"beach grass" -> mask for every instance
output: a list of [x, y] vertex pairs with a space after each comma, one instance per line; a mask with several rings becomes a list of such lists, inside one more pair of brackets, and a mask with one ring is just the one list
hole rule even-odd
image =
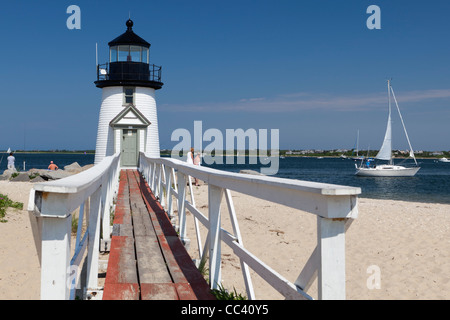
[[19, 202], [12, 201], [7, 195], [1, 194], [0, 195], [0, 222], [3, 223], [7, 222], [6, 218], [5, 220], [6, 213], [6, 209], [9, 207], [10, 207], [22, 210], [23, 208], [23, 203]]

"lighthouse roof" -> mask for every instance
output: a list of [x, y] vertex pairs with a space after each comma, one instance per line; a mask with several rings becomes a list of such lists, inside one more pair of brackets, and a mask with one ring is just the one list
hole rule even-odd
[[134, 45], [143, 46], [148, 48], [150, 47], [150, 43], [149, 43], [133, 32], [132, 28], [133, 26], [133, 22], [130, 18], [126, 23], [127, 29], [127, 31], [113, 40], [108, 43], [109, 46], [124, 45]]

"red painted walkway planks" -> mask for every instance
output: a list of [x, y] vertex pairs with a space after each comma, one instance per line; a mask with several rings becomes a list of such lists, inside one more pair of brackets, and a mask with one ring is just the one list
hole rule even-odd
[[167, 215], [150, 190], [146, 182], [137, 170], [122, 170], [120, 176], [119, 191], [116, 205], [110, 254], [103, 295], [103, 300], [211, 300], [215, 298], [210, 292], [209, 286], [194, 264], [177, 235]]

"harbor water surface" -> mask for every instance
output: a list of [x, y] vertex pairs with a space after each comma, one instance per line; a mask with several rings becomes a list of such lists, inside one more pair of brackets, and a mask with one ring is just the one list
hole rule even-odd
[[[279, 169], [276, 175], [278, 177], [360, 187], [362, 191], [361, 197], [410, 201], [440, 203], [450, 203], [450, 163], [443, 163], [433, 159], [419, 159], [420, 171], [413, 177], [361, 177], [355, 176], [355, 162], [349, 159], [331, 158], [286, 157], [279, 159]], [[82, 166], [94, 163], [94, 154], [79, 154], [69, 153], [65, 154], [51, 153], [15, 153], [17, 169], [23, 170], [24, 162], [26, 171], [32, 168], [46, 169], [52, 160], [61, 168], [74, 162]], [[201, 165], [232, 172], [238, 172], [242, 170], [249, 170], [260, 171], [262, 164], [249, 164], [249, 159], [245, 157], [245, 164], [238, 164], [236, 156], [232, 164], [214, 164], [208, 165], [204, 163]], [[2, 154], [3, 158], [0, 163], [2, 170], [7, 169], [6, 154]]]

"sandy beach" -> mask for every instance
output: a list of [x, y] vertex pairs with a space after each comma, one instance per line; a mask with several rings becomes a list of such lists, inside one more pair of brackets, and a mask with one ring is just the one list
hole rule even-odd
[[35, 246], [27, 208], [28, 198], [32, 183], [26, 182], [18, 182], [0, 181], [0, 193], [8, 196], [12, 200], [24, 203], [23, 210], [8, 208], [5, 219], [9, 221], [5, 223], [0, 223], [0, 299], [17, 300], [34, 300], [40, 298], [40, 266]]
[[[450, 205], [359, 198], [359, 216], [348, 230], [346, 239], [347, 299], [450, 299]], [[295, 280], [316, 244], [316, 217], [310, 214], [232, 192], [233, 199], [245, 245], [249, 250], [282, 275], [291, 281]], [[0, 299], [39, 299], [40, 268], [27, 211], [14, 209], [8, 209], [6, 217], [8, 223], [0, 223]], [[245, 294], [239, 260], [224, 243], [222, 247], [223, 259], [222, 279], [224, 287]], [[0, 181], [0, 193], [8, 195], [12, 200], [23, 202], [26, 210], [30, 188], [33, 183]], [[257, 299], [284, 299], [253, 272], [252, 275]], [[197, 207], [207, 216], [207, 185], [194, 187], [194, 194]], [[191, 240], [190, 252], [193, 258], [197, 258], [195, 231], [192, 215], [188, 214], [188, 234]], [[380, 273], [380, 288], [369, 288], [367, 284], [374, 266]], [[225, 229], [231, 230], [225, 200], [222, 204], [222, 220]], [[308, 292], [312, 297], [317, 298], [317, 284], [315, 281]], [[203, 242], [207, 235], [202, 227]]]

